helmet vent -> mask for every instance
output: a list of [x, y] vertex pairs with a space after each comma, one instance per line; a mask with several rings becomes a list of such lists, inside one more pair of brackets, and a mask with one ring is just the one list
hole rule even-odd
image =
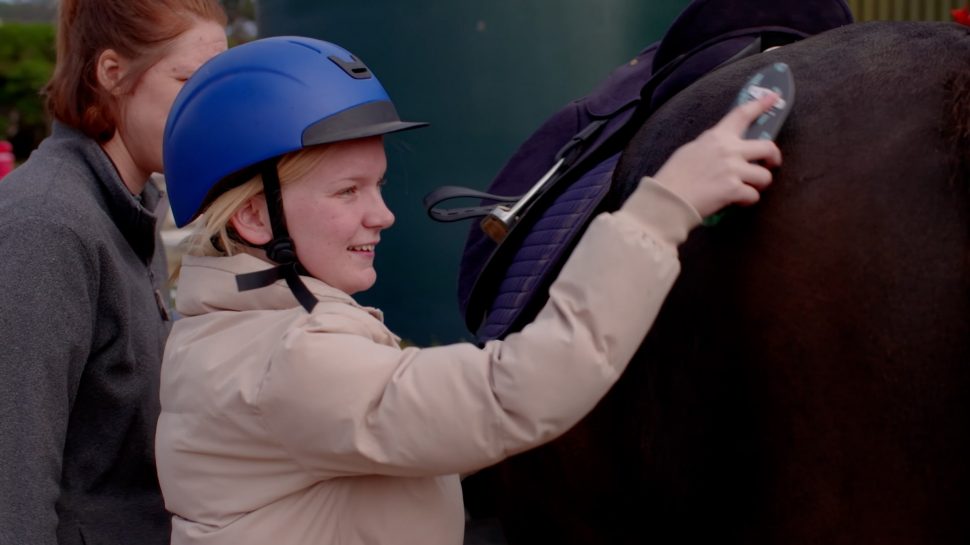
[[350, 57], [350, 61], [346, 61], [334, 55], [332, 55], [327, 58], [332, 61], [354, 79], [370, 79], [372, 74], [365, 64], [352, 54]]
[[309, 43], [305, 41], [295, 40], [289, 40], [289, 43], [296, 45], [301, 46], [316, 52], [317, 53], [324, 53], [317, 47], [315, 47]]

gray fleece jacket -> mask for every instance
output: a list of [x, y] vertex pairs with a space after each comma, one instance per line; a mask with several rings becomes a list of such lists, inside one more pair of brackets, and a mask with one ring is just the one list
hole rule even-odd
[[56, 123], [53, 133], [25, 163], [0, 182], [0, 544], [34, 545], [63, 544], [168, 544], [170, 527], [159, 490], [154, 463], [154, 432], [159, 410], [158, 391], [159, 367], [169, 322], [157, 291], [160, 279], [152, 272], [153, 257], [162, 250], [156, 243], [154, 210], [160, 194], [151, 184], [139, 199], [129, 193], [109, 158], [97, 143], [68, 126]]

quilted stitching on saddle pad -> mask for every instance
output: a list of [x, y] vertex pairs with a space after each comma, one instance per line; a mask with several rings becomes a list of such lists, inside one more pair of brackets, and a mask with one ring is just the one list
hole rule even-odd
[[504, 337], [516, 323], [519, 316], [534, 296], [538, 287], [547, 285], [545, 281], [556, 273], [565, 260], [563, 254], [571, 244], [582, 232], [610, 186], [613, 171], [620, 157], [616, 154], [593, 168], [558, 196], [542, 214], [525, 238], [513, 258], [497, 291], [484, 322], [477, 333], [480, 342]]

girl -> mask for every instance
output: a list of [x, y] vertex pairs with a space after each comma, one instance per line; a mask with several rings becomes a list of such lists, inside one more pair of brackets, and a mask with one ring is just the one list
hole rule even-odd
[[653, 178], [647, 178], [619, 211], [596, 218], [551, 288], [547, 305], [524, 331], [479, 348], [470, 344], [402, 349], [377, 310], [358, 305], [351, 296], [372, 286], [377, 277], [372, 263], [381, 234], [395, 219], [380, 197], [386, 165], [381, 135], [421, 125], [401, 121], [383, 88], [363, 63], [334, 44], [306, 38], [284, 37], [255, 41], [219, 55], [190, 80], [176, 101], [165, 132], [165, 157], [172, 208], [180, 225], [202, 215], [196, 246], [183, 262], [176, 306], [182, 315], [167, 344], [162, 373], [162, 409], [156, 443], [160, 480], [173, 520], [174, 544], [461, 544], [464, 518], [458, 474], [474, 471], [559, 436], [589, 411], [620, 375], [647, 332], [679, 270], [677, 247], [702, 217], [732, 203], [753, 204], [772, 178], [768, 167], [780, 164], [780, 153], [772, 142], [741, 140], [741, 132], [774, 101], [774, 97], [739, 107], [696, 141], [681, 148]]

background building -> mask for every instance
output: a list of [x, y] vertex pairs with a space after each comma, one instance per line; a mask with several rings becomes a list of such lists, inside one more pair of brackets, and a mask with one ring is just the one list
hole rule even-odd
[[[484, 188], [519, 144], [546, 118], [570, 100], [587, 94], [613, 68], [633, 58], [644, 47], [658, 39], [689, 0], [495, 0], [474, 2], [443, 0], [222, 0], [230, 16], [230, 42], [237, 43], [259, 36], [301, 34], [335, 42], [355, 52], [376, 72], [406, 118], [432, 122], [432, 128], [387, 137], [390, 167], [386, 198], [397, 216], [397, 226], [385, 232], [378, 254], [379, 279], [376, 287], [359, 297], [363, 303], [381, 307], [391, 328], [413, 343], [424, 345], [471, 338], [456, 307], [456, 271], [469, 222], [442, 225], [429, 220], [422, 207], [423, 196], [440, 185], [461, 185]], [[18, 161], [25, 159], [32, 146], [47, 132], [37, 92], [53, 67], [53, 22], [56, 0], [0, 0], [0, 140], [13, 140]], [[966, 0], [847, 0], [857, 19], [950, 20], [950, 10], [966, 6]], [[182, 236], [173, 230], [164, 237], [174, 244]]]

